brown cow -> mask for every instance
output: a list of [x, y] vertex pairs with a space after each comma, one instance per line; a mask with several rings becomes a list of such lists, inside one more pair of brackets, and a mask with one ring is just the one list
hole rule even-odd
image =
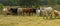
[[32, 13], [32, 8], [27, 8], [23, 9], [23, 14], [25, 14], [25, 13], [29, 15], [30, 15], [31, 11]]
[[23, 10], [23, 15], [25, 13], [29, 15], [32, 13], [32, 14], [35, 13], [36, 15], [36, 9], [32, 8], [26, 8], [24, 9]]

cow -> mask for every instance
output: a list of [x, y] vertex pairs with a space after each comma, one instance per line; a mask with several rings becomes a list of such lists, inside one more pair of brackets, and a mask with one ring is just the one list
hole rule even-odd
[[60, 11], [54, 10], [54, 16], [55, 18], [59, 16], [60, 16]]
[[18, 14], [17, 10], [19, 9], [17, 8], [10, 8], [10, 11], [12, 15], [17, 15]]
[[27, 13], [29, 16], [31, 13], [34, 14], [32, 13], [36, 14], [36, 9], [34, 8], [25, 8], [27, 9], [23, 9], [23, 13]]
[[40, 9], [37, 9], [36, 12], [36, 13], [39, 17], [40, 13]]
[[5, 15], [9, 15], [10, 13], [8, 8], [3, 8], [2, 13]]
[[53, 14], [53, 8], [51, 7], [43, 7], [41, 8], [40, 9], [40, 16], [43, 16], [43, 18], [47, 18], [46, 19], [54, 17], [52, 16]]
[[23, 8], [18, 8], [17, 13], [18, 11], [18, 15], [22, 15], [23, 11]]
[[17, 8], [3, 8], [3, 14], [8, 15], [12, 14], [13, 15], [17, 14]]

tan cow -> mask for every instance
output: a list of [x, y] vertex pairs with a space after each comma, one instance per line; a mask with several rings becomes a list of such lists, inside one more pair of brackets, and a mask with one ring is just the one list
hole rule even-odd
[[60, 11], [54, 10], [54, 16], [55, 18], [59, 16], [60, 16]]

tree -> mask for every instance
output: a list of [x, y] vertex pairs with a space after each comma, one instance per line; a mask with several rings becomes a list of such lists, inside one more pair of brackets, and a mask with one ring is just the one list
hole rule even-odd
[[48, 0], [48, 4], [49, 6], [53, 6], [57, 5], [57, 0]]
[[60, 0], [57, 0], [57, 4], [60, 5]]
[[20, 6], [27, 6], [31, 7], [32, 5], [35, 6], [39, 6], [40, 4], [40, 0], [18, 0], [20, 1], [19, 5], [20, 3]]
[[0, 3], [0, 11], [1, 13], [4, 5]]

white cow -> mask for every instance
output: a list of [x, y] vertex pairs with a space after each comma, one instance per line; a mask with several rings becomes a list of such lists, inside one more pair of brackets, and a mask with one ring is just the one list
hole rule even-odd
[[40, 9], [37, 9], [36, 12], [39, 17], [40, 14]]
[[39, 9], [42, 11], [40, 13], [41, 15], [47, 18], [50, 16], [53, 17], [51, 16], [53, 12], [53, 8], [51, 7], [43, 7]]
[[18, 11], [18, 15], [22, 14], [22, 9], [24, 8], [18, 8], [17, 13]]
[[8, 9], [9, 8], [3, 8], [2, 12], [4, 12], [2, 13], [6, 15], [10, 13]]

